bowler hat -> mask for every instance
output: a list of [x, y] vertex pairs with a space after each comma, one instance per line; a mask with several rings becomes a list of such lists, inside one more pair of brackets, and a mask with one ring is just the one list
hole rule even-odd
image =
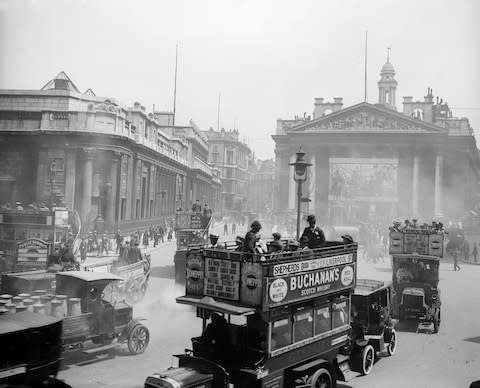
[[316, 218], [315, 215], [312, 214], [307, 217], [307, 222], [316, 222]]
[[343, 235], [341, 236], [343, 240], [344, 240], [349, 243], [353, 243], [354, 241], [354, 240], [351, 235], [345, 234], [347, 235]]

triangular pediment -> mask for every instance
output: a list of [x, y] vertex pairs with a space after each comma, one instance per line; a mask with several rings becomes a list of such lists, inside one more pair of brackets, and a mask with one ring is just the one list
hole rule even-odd
[[410, 117], [385, 107], [362, 102], [362, 103], [348, 107], [313, 120], [304, 122], [299, 125], [289, 128], [287, 132], [359, 132], [393, 132], [444, 133], [448, 133], [448, 130], [430, 123]]

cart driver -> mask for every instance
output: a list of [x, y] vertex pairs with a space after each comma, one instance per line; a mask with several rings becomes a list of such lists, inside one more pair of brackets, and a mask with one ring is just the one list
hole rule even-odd
[[208, 352], [213, 360], [223, 360], [227, 354], [228, 350], [228, 327], [227, 322], [223, 316], [217, 313], [212, 313], [210, 317], [211, 321], [207, 326], [202, 336], [202, 340], [207, 349]]
[[396, 274], [397, 281], [398, 283], [409, 282], [413, 281], [414, 278], [413, 275], [409, 269], [404, 266], [400, 266], [397, 271]]

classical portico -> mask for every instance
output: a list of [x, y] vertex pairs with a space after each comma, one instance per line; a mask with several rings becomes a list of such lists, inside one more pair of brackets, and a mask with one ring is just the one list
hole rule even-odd
[[[322, 98], [316, 98], [313, 119], [303, 117], [292, 120], [278, 120], [276, 134], [272, 136], [276, 144], [276, 197], [275, 208], [279, 214], [286, 209], [292, 214], [296, 203], [296, 190], [292, 175], [293, 169], [287, 165], [295, 160], [295, 154], [302, 146], [311, 165], [304, 192], [311, 202], [301, 208], [304, 214], [314, 212], [321, 221], [337, 224], [377, 219], [391, 219], [395, 217], [430, 219], [454, 219], [464, 214], [473, 204], [480, 173], [480, 163], [474, 137], [468, 130], [461, 133], [452, 131], [452, 127], [462, 120], [442, 116], [443, 112], [433, 102], [432, 90], [429, 89], [424, 103], [415, 102], [415, 107], [422, 107], [426, 112], [409, 111], [412, 97], [405, 97], [403, 113], [397, 112], [395, 95], [397, 83], [393, 67], [388, 59], [382, 69], [379, 83], [379, 102], [375, 104], [364, 102], [343, 109], [342, 98], [335, 98], [333, 103], [324, 102]], [[335, 112], [327, 113], [333, 107]]]

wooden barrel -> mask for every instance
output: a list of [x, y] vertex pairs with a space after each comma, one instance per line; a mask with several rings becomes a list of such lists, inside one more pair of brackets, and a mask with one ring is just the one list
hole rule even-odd
[[62, 318], [65, 316], [64, 308], [64, 304], [63, 301], [57, 299], [53, 299], [51, 302], [51, 313], [50, 315], [55, 317]]
[[45, 315], [46, 315], [45, 305], [41, 303], [37, 303], [33, 305], [33, 312], [38, 313]]
[[23, 298], [23, 305], [27, 307], [27, 310], [33, 312], [33, 306], [34, 302], [33, 300], [29, 298], [25, 298], [24, 300]]
[[23, 299], [30, 298], [31, 296], [31, 294], [27, 293], [22, 293], [17, 296], [21, 297]]
[[12, 303], [14, 303], [16, 305], [23, 305], [23, 299], [25, 298], [18, 296], [16, 296], [12, 298]]
[[64, 315], [65, 317], [68, 313], [68, 297], [65, 295], [55, 295], [55, 299], [56, 299], [62, 302], [63, 304], [63, 309]]
[[7, 308], [1, 307], [0, 308], [0, 315], [8, 313], [9, 311]]
[[69, 316], [73, 316], [80, 315], [81, 313], [81, 299], [79, 298], [69, 298], [68, 303], [68, 314]]
[[32, 295], [36, 296], [40, 296], [40, 297], [48, 293], [47, 292], [46, 290], [34, 290], [32, 294]]
[[46, 313], [47, 315], [51, 315], [51, 301], [53, 300], [53, 296], [47, 294], [41, 297], [41, 303], [44, 304]]
[[4, 294], [0, 295], [0, 300], [6, 300], [7, 302], [11, 302], [11, 301], [13, 297], [12, 295], [8, 294]]
[[27, 306], [23, 305], [17, 305], [16, 307], [16, 311], [17, 313], [25, 311], [27, 311]]
[[9, 303], [4, 306], [4, 307], [8, 309], [9, 311], [9, 313], [14, 313], [16, 312], [16, 308], [15, 304], [11, 303]]

